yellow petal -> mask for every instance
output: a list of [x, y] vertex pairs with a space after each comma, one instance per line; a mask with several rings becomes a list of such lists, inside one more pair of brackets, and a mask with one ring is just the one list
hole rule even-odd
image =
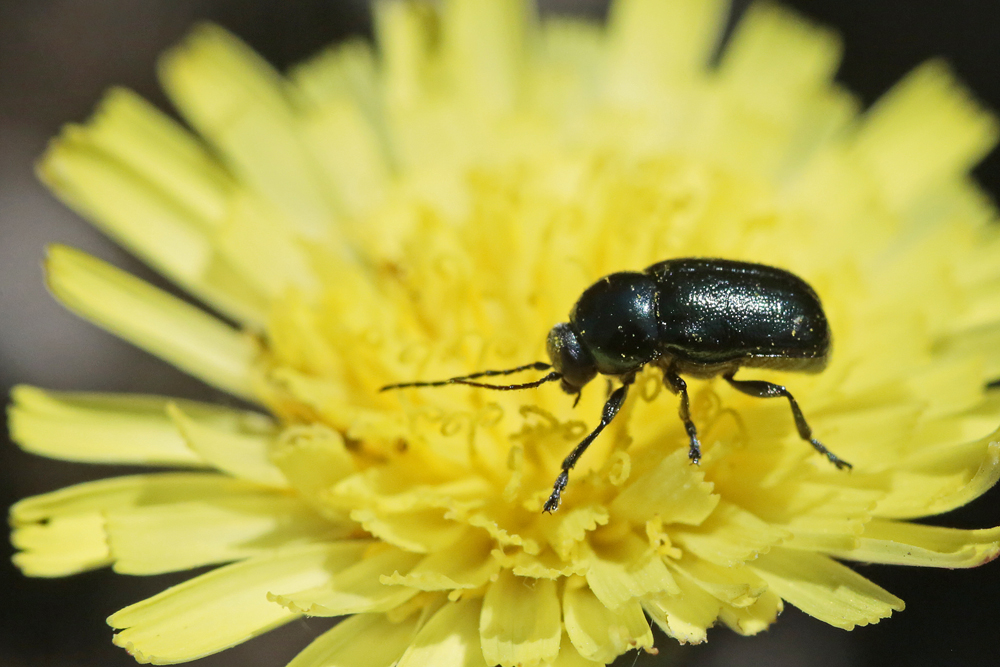
[[385, 64], [377, 61], [371, 41], [360, 37], [349, 37], [328, 47], [291, 68], [289, 77], [307, 99], [320, 106], [329, 101], [347, 99], [352, 99], [361, 107], [373, 114], [377, 114], [375, 107], [379, 102], [380, 89], [379, 68]]
[[322, 111], [311, 116], [303, 128], [319, 168], [323, 170], [325, 179], [332, 184], [341, 208], [349, 216], [360, 217], [370, 213], [373, 208], [384, 201], [390, 184], [391, 175], [376, 130], [355, 104], [343, 100], [324, 104]]
[[498, 550], [494, 552], [494, 556], [504, 568], [508, 568], [516, 575], [531, 578], [545, 578], [555, 580], [574, 575], [584, 575], [587, 565], [583, 560], [576, 558], [570, 561], [563, 560], [553, 551], [549, 549], [542, 549], [538, 554], [530, 554], [523, 551], [517, 552], [512, 556], [507, 556]]
[[327, 491], [341, 480], [355, 472], [356, 466], [350, 454], [345, 447], [342, 436], [329, 428], [318, 424], [309, 426], [292, 427], [285, 430], [272, 454], [271, 459], [289, 481], [304, 498], [318, 507], [330, 509], [324, 500]]
[[746, 607], [755, 603], [767, 590], [767, 584], [747, 568], [739, 566], [729, 567], [722, 567], [686, 553], [679, 561], [671, 561], [671, 567], [681, 572], [693, 583], [721, 601], [733, 607]]
[[704, 481], [704, 473], [690, 465], [686, 451], [678, 450], [659, 462], [654, 469], [639, 475], [610, 503], [613, 518], [628, 520], [642, 525], [654, 515], [658, 515], [664, 524], [677, 523], [695, 525], [701, 524], [715, 509], [719, 501], [719, 496], [712, 493], [712, 484]]
[[[213, 241], [216, 251], [237, 271], [244, 282], [270, 301], [276, 301], [295, 288], [312, 294], [317, 288], [315, 272], [305, 245], [296, 237], [289, 233], [289, 220], [254, 193], [238, 189], [232, 195], [225, 220], [215, 234]], [[273, 316], [267, 323], [273, 327]]]
[[[948, 340], [942, 341], [941, 352], [958, 355], [974, 355], [984, 360], [983, 372], [989, 377], [996, 377], [1000, 371], [1000, 359], [995, 355], [995, 351], [1000, 348], [1000, 328], [994, 320], [996, 310], [990, 313], [990, 322], [964, 331]], [[989, 288], [992, 293], [995, 288], [991, 285]]]
[[160, 74], [164, 87], [184, 116], [222, 155], [226, 164], [245, 182], [276, 206], [298, 231], [312, 238], [322, 238], [333, 230], [333, 209], [323, 190], [323, 183], [298, 131], [295, 115], [286, 95], [288, 90], [278, 75], [270, 66], [235, 37], [216, 26], [202, 25], [183, 44], [165, 55], [161, 61]]
[[191, 448], [203, 461], [232, 476], [276, 488], [288, 488], [288, 482], [279, 468], [270, 461], [269, 457], [272, 446], [276, 439], [275, 427], [271, 421], [260, 414], [234, 410], [225, 411], [220, 408], [219, 413], [228, 412], [227, 419], [220, 419], [222, 414], [214, 415], [215, 419], [203, 421], [192, 415], [188, 415], [178, 403], [170, 403], [167, 407], [167, 412]]
[[75, 127], [67, 130], [61, 139], [51, 145], [39, 164], [39, 171], [46, 184], [61, 194], [70, 205], [99, 224], [107, 233], [135, 251], [145, 260], [173, 279], [186, 282], [195, 280], [205, 267], [212, 251], [209, 238], [191, 213], [181, 203], [173, 201], [137, 174], [93, 144], [88, 128]]
[[610, 63], [608, 82], [615, 98], [627, 101], [644, 98], [649, 94], [644, 89], [661, 81], [674, 81], [692, 78], [708, 64], [725, 19], [727, 3], [719, 0], [620, 0], [613, 4], [609, 21]]
[[563, 597], [563, 612], [566, 631], [573, 645], [582, 657], [599, 663], [610, 663], [619, 655], [631, 649], [652, 647], [654, 642], [652, 633], [638, 601], [633, 600], [612, 611], [601, 602], [587, 586], [572, 586], [567, 583]]
[[1000, 431], [996, 431], [980, 440], [960, 445], [949, 444], [926, 450], [891, 471], [889, 478], [892, 489], [877, 505], [873, 514], [883, 518], [912, 518], [939, 514], [964, 505], [977, 498], [994, 486], [1000, 478]]
[[176, 473], [113, 478], [86, 483], [20, 501], [11, 507], [10, 520], [13, 527], [13, 542], [24, 551], [15, 555], [14, 560], [26, 573], [41, 576], [72, 573], [106, 565], [112, 562], [105, 517], [112, 511], [126, 512], [131, 508], [153, 508], [193, 502], [212, 502], [224, 498], [259, 493], [259, 489], [252, 485], [225, 477], [206, 474], [186, 474]]
[[481, 531], [470, 530], [448, 547], [431, 553], [405, 575], [394, 575], [386, 578], [384, 583], [405, 586], [427, 591], [477, 588], [487, 583], [500, 569], [500, 564], [492, 555], [493, 542]]
[[85, 126], [87, 142], [119, 161], [123, 166], [148, 181], [150, 185], [193, 214], [192, 221], [204, 228], [210, 228], [218, 224], [226, 208], [226, 192], [232, 185], [232, 179], [194, 135], [164, 113], [132, 91], [120, 87], [108, 91], [90, 122]]
[[694, 554], [708, 561], [724, 566], [733, 566], [753, 559], [759, 554], [767, 552], [772, 546], [780, 543], [790, 536], [789, 532], [779, 527], [770, 525], [751, 513], [729, 503], [721, 502], [715, 512], [700, 526], [688, 527], [680, 527], [670, 534], [674, 542]]
[[761, 497], [758, 502], [750, 502], [792, 535], [781, 544], [790, 547], [822, 552], [832, 549], [849, 549], [854, 547], [866, 524], [870, 520], [878, 502], [885, 495], [882, 491], [865, 488], [859, 489], [842, 487], [841, 479], [827, 484], [816, 482], [804, 482], [793, 486], [788, 484], [789, 497], [782, 502], [771, 501], [773, 505], [769, 512], [766, 499]]
[[401, 658], [397, 667], [487, 667], [480, 644], [480, 636], [478, 624], [482, 602], [481, 598], [469, 598], [457, 602], [445, 604], [420, 630]]
[[422, 87], [431, 39], [431, 33], [437, 26], [432, 23], [435, 18], [418, 5], [407, 3], [376, 3], [373, 8], [375, 30], [383, 72], [382, 79], [390, 106], [410, 106], [424, 91]]
[[942, 62], [932, 61], [914, 70], [876, 103], [867, 117], [856, 142], [857, 150], [871, 169], [889, 203], [898, 209], [906, 206], [926, 188], [932, 188], [935, 180], [967, 171], [996, 144], [998, 133], [997, 119], [978, 105]]
[[750, 7], [741, 18], [731, 38], [726, 44], [719, 67], [720, 75], [729, 89], [739, 95], [741, 102], [780, 121], [794, 121], [793, 108], [822, 90], [833, 76], [839, 63], [841, 48], [839, 39], [834, 32], [809, 24], [801, 17], [779, 6], [767, 4], [755, 4]]
[[404, 603], [418, 592], [405, 586], [394, 586], [382, 581], [383, 576], [388, 581], [395, 572], [407, 573], [420, 559], [420, 555], [409, 553], [386, 546], [375, 553], [351, 563], [342, 570], [330, 572], [327, 578], [313, 587], [302, 589], [283, 588], [281, 592], [271, 596], [274, 601], [293, 610], [317, 616], [329, 616], [386, 611]]
[[506, 109], [514, 103], [521, 81], [525, 43], [532, 12], [525, 0], [499, 0], [487, 3], [464, 0], [452, 0], [441, 16], [443, 59], [449, 68], [449, 73], [459, 95], [463, 95], [468, 103], [476, 106], [483, 105], [489, 108]]
[[466, 530], [464, 525], [446, 518], [446, 509], [430, 508], [394, 513], [378, 512], [367, 509], [357, 509], [350, 513], [351, 519], [361, 524], [365, 530], [385, 542], [415, 553], [432, 553], [448, 547], [455, 543]]
[[833, 626], [849, 630], [858, 625], [868, 625], [890, 615], [893, 610], [900, 611], [904, 608], [903, 601], [844, 566], [823, 555], [775, 547], [748, 566], [769, 584], [770, 589], [790, 603], [806, 613]]
[[757, 634], [767, 629], [774, 623], [784, 607], [782, 599], [772, 591], [765, 591], [752, 605], [744, 607], [737, 607], [724, 603], [719, 618], [727, 627], [741, 635], [750, 636]]
[[603, 27], [571, 16], [554, 16], [545, 18], [540, 27], [540, 46], [536, 66], [527, 70], [527, 91], [532, 97], [531, 106], [570, 119], [586, 112], [586, 101], [598, 94], [597, 82], [592, 75], [603, 57]]
[[600, 504], [596, 504], [591, 506], [571, 508], [559, 513], [558, 519], [559, 523], [550, 540], [551, 545], [562, 560], [570, 560], [575, 554], [579, 546], [584, 540], [589, 532], [595, 530], [598, 526], [607, 524], [610, 518], [607, 508]]
[[227, 207], [230, 179], [189, 133], [130, 91], [111, 90], [92, 120], [83, 126], [70, 126], [49, 147], [37, 166], [41, 179], [68, 204], [174, 282], [238, 320], [259, 326], [264, 320], [266, 304], [232, 269], [219, 262], [211, 245], [211, 230], [220, 223]]
[[964, 413], [977, 407], [982, 400], [982, 387], [993, 380], [984, 371], [982, 358], [977, 355], [964, 359], [948, 359], [930, 364], [911, 374], [907, 379], [907, 387], [918, 400], [922, 399], [927, 403], [932, 403], [922, 413], [923, 418], [932, 418]]
[[676, 579], [679, 592], [674, 595], [661, 595], [646, 597], [641, 604], [651, 618], [668, 636], [672, 637], [682, 644], [696, 644], [705, 642], [707, 638], [707, 629], [713, 625], [720, 614], [722, 602], [698, 587], [681, 574]]
[[12, 525], [19, 526], [49, 521], [55, 517], [83, 514], [100, 514], [110, 510], [132, 507], [153, 506], [158, 504], [211, 498], [259, 490], [255, 485], [219, 475], [196, 473], [161, 473], [157, 474], [116, 477], [80, 484], [22, 500], [11, 507], [10, 517]]
[[106, 529], [116, 572], [137, 575], [159, 574], [267, 554], [288, 547], [346, 537], [355, 527], [350, 524], [333, 524], [296, 498], [262, 489], [255, 491], [193, 501], [158, 504], [154, 506], [128, 509], [112, 509], [107, 512]]
[[251, 339], [212, 316], [122, 271], [83, 253], [63, 246], [50, 246], [46, 264], [49, 289], [64, 305], [78, 314], [200, 379], [237, 396], [252, 400], [252, 367], [258, 353]]
[[484, 598], [479, 626], [483, 656], [490, 665], [498, 664], [504, 667], [530, 666], [554, 659], [558, 655], [561, 635], [560, 606], [554, 581], [546, 579], [527, 579], [515, 576], [508, 570], [502, 570], [494, 583], [490, 585]]
[[346, 618], [312, 642], [289, 663], [286, 667], [389, 667], [397, 662], [409, 646], [417, 629], [418, 614], [398, 623], [393, 623], [381, 614], [363, 614]]
[[587, 659], [580, 655], [568, 637], [564, 635], [561, 644], [557, 658], [550, 662], [546, 663], [547, 667], [596, 667], [606, 663], [592, 661]]
[[627, 533], [613, 543], [585, 554], [582, 559], [587, 565], [586, 578], [591, 589], [601, 602], [612, 609], [617, 609], [628, 601], [651, 594], [662, 592], [677, 593], [677, 588], [673, 578], [658, 554], [645, 542], [633, 534]]
[[206, 465], [184, 442], [167, 416], [165, 410], [168, 399], [151, 396], [50, 392], [23, 385], [12, 389], [12, 404], [8, 409], [8, 421], [12, 439], [28, 452], [67, 460], [138, 465], [202, 466]]
[[1000, 528], [973, 530], [965, 530], [883, 520], [876, 520], [867, 526], [856, 547], [850, 550], [827, 552], [833, 557], [872, 563], [887, 563], [903, 565], [956, 568], [975, 567], [995, 559], [1000, 552]]
[[167, 664], [189, 661], [218, 652], [293, 620], [300, 615], [267, 599], [270, 591], [306, 587], [327, 578], [330, 561], [349, 560], [359, 557], [366, 543], [345, 542], [337, 544], [300, 547], [222, 567], [194, 578], [114, 614], [107, 620], [111, 626], [122, 631], [115, 635], [113, 643], [126, 649], [137, 661]]
[[96, 512], [53, 517], [43, 523], [25, 525], [12, 529], [11, 542], [18, 551], [12, 558], [14, 564], [27, 576], [48, 577], [60, 577], [102, 567], [111, 564], [112, 559], [107, 540], [104, 517]]
[[[347, 40], [294, 68], [290, 74], [291, 79], [316, 106], [303, 120], [303, 129], [306, 134], [308, 147], [336, 193], [339, 205], [350, 216], [360, 216], [368, 213], [387, 197], [391, 176], [389, 158], [390, 147], [384, 141], [381, 108], [383, 90], [372, 47], [366, 40], [356, 38]], [[383, 75], [390, 68], [384, 54], [378, 65]], [[375, 7], [376, 16], [385, 11], [382, 7]]]
[[[426, 460], [412, 447], [407, 449], [399, 465], [382, 468], [370, 468], [342, 480], [330, 494], [330, 499], [347, 505], [360, 507], [372, 505], [385, 512], [399, 512], [427, 508], [446, 508], [454, 515], [471, 525], [483, 528], [495, 535], [497, 539], [510, 540], [510, 544], [520, 545], [526, 543], [516, 534], [511, 534], [497, 524], [494, 517], [470, 511], [483, 506], [483, 497], [493, 489], [481, 477], [457, 475], [453, 481], [441, 482], [441, 477], [435, 478], [435, 471], [420, 467]], [[493, 525], [482, 525], [492, 519]], [[408, 458], [411, 453], [415, 454], [415, 459]]]

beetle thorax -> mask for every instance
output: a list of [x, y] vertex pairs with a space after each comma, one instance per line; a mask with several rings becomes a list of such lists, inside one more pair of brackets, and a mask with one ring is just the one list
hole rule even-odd
[[570, 315], [570, 325], [584, 347], [594, 359], [597, 372], [608, 375], [621, 375], [635, 371], [659, 356], [661, 352], [658, 328], [658, 291], [654, 280], [647, 274], [635, 272], [623, 272], [608, 275], [584, 291]]

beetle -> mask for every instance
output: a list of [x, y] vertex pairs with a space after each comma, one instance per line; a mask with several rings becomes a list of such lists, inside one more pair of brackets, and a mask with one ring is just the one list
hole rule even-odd
[[[831, 332], [819, 298], [809, 285], [793, 273], [767, 265], [722, 259], [680, 258], [658, 262], [640, 272], [631, 271], [608, 274], [586, 289], [573, 307], [568, 322], [556, 324], [547, 336], [547, 352], [551, 363], [536, 362], [504, 370], [489, 370], [439, 381], [402, 383], [383, 386], [380, 391], [461, 384], [496, 390], [523, 390], [557, 380], [564, 391], [579, 398], [582, 388], [599, 374], [618, 379], [621, 384], [607, 398], [599, 424], [566, 457], [543, 510], [548, 514], [558, 509], [569, 473], [586, 449], [617, 415], [638, 372], [650, 363], [662, 370], [665, 386], [680, 397], [679, 414], [689, 440], [689, 459], [695, 465], [701, 461], [701, 447], [691, 415], [687, 385], [681, 375], [699, 378], [723, 377], [735, 390], [759, 398], [783, 397], [788, 399], [798, 434], [839, 469], [851, 469], [851, 465], [826, 448], [813, 434], [794, 396], [783, 386], [760, 380], [738, 380], [733, 377], [740, 368], [763, 368], [816, 374], [826, 368], [831, 348]], [[540, 379], [520, 384], [498, 385], [475, 381], [481, 378], [507, 375], [527, 370], [552, 371]]]

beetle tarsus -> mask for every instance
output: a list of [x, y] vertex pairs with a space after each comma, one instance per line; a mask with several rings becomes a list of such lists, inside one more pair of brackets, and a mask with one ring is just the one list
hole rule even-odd
[[553, 490], [549, 498], [544, 505], [543, 512], [547, 513], [551, 513], [557, 510], [560, 504], [562, 491], [564, 490], [568, 482], [568, 472], [563, 470], [558, 477], [553, 487]]
[[853, 465], [848, 462], [841, 459], [832, 452], [816, 439], [810, 437], [809, 441], [812, 446], [819, 452], [825, 456], [833, 464], [839, 469], [842, 470], [846, 469], [848, 470], [853, 469]]

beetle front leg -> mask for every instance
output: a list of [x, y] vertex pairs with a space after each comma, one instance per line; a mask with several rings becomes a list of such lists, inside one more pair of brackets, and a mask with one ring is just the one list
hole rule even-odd
[[611, 393], [604, 406], [601, 420], [597, 427], [578, 444], [564, 460], [561, 466], [562, 470], [553, 486], [553, 490], [543, 508], [544, 513], [551, 513], [558, 509], [561, 499], [561, 494], [568, 482], [568, 473], [574, 466], [582, 454], [618, 413], [627, 395], [628, 388], [634, 380], [634, 374], [623, 378], [623, 385]]
[[853, 466], [837, 456], [812, 436], [812, 431], [795, 399], [789, 391], [783, 386], [763, 381], [742, 381], [733, 379], [734, 371], [723, 376], [732, 387], [745, 394], [760, 398], [785, 397], [789, 401], [797, 429], [801, 438], [809, 443], [839, 469], [849, 469]]
[[680, 395], [679, 415], [685, 427], [689, 440], [689, 459], [696, 465], [700, 464], [701, 450], [696, 428], [690, 416], [690, 402], [686, 382], [670, 367], [665, 367], [663, 371], [664, 379], [673, 393]]

